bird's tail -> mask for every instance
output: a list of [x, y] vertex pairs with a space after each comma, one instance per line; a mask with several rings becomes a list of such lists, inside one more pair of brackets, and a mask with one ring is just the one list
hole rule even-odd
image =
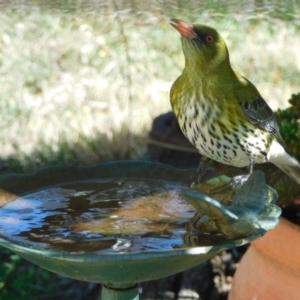
[[285, 150], [277, 141], [275, 146], [273, 142], [273, 144], [270, 150], [270, 152], [269, 161], [273, 163], [291, 178], [299, 184], [300, 184], [300, 164], [297, 159], [292, 156], [288, 153]]

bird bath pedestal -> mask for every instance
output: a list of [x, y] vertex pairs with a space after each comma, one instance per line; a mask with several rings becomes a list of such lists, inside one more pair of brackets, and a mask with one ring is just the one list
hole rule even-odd
[[249, 179], [234, 195], [226, 192], [230, 205], [226, 207], [207, 195], [208, 191], [228, 180], [228, 178], [209, 173], [205, 184], [205, 192], [186, 189], [186, 183], [195, 170], [180, 170], [164, 165], [145, 162], [113, 162], [86, 168], [74, 167], [56, 167], [44, 169], [33, 175], [5, 175], [0, 178], [0, 245], [9, 249], [26, 259], [48, 270], [74, 279], [91, 282], [102, 283], [102, 299], [139, 299], [137, 283], [162, 278], [189, 269], [214, 256], [223, 250], [242, 245], [260, 237], [267, 231], [276, 226], [280, 210], [274, 203], [276, 199], [276, 193], [264, 183], [263, 173], [255, 172]]

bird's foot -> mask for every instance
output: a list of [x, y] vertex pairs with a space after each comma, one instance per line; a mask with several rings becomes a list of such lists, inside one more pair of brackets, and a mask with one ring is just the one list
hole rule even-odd
[[238, 175], [233, 177], [230, 182], [220, 186], [216, 188], [211, 190], [210, 192], [211, 196], [213, 194], [215, 194], [228, 191], [229, 190], [233, 189], [240, 185], [243, 185], [248, 179], [251, 174], [247, 174], [243, 175]]
[[208, 165], [207, 161], [201, 161], [196, 172], [190, 177], [188, 184], [189, 187], [191, 187], [201, 182], [201, 180], [206, 173], [208, 171], [214, 169]]
[[243, 185], [249, 178], [251, 174], [250, 172], [250, 174], [238, 175], [233, 177], [230, 182], [229, 184], [233, 187], [236, 187], [238, 185]]

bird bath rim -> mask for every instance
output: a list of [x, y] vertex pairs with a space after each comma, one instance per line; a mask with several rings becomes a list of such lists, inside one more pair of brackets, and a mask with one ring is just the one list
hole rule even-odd
[[[3, 206], [10, 201], [9, 197], [11, 196], [12, 200], [17, 197], [25, 195], [33, 191], [40, 190], [61, 183], [74, 182], [82, 180], [123, 178], [124, 177], [133, 179], [138, 177], [137, 173], [142, 174], [142, 179], [152, 179], [157, 181], [161, 180], [182, 183], [188, 181], [189, 177], [195, 173], [197, 169], [179, 169], [165, 164], [142, 161], [117, 161], [113, 162], [108, 162], [86, 167], [62, 166], [55, 166], [42, 169], [33, 174], [5, 174], [0, 177], [0, 205]], [[19, 241], [18, 237], [6, 236], [0, 230], [0, 239], [4, 245], [14, 251], [21, 251], [25, 249], [32, 252], [42, 251], [53, 257], [66, 257], [66, 253], [60, 250], [50, 249], [43, 249], [38, 243]], [[112, 253], [108, 254], [94, 253], [67, 253], [74, 260], [79, 260], [88, 255], [91, 258], [97, 256], [98, 259], [107, 261], [111, 259], [114, 260], [118, 258], [110, 256], [122, 256], [132, 260], [133, 255], [137, 259], [142, 259], [146, 255], [154, 254], [154, 256], [161, 252], [161, 254], [171, 250], [167, 250], [151, 251], [149, 250], [142, 253], [133, 252], [129, 253]], [[196, 255], [205, 253], [223, 248], [223, 242], [215, 246], [206, 246], [174, 248], [174, 255], [185, 254]], [[236, 240], [237, 241], [226, 240], [224, 244], [228, 244], [241, 245], [245, 243], [244, 239]], [[214, 172], [209, 171], [206, 177], [211, 178], [216, 176], [221, 177]], [[8, 193], [7, 197], [3, 197], [3, 191]], [[8, 244], [13, 242], [14, 245]], [[32, 246], [36, 247], [33, 250]]]
[[[224, 250], [248, 243], [255, 239], [259, 238], [262, 234], [255, 234], [235, 240], [228, 240], [213, 246], [200, 246], [186, 247], [162, 250], [112, 254], [69, 252], [53, 249], [42, 249], [35, 243], [30, 245], [10, 236], [6, 236], [0, 232], [0, 244], [18, 254], [24, 258], [44, 268], [56, 273], [79, 280], [104, 283], [110, 286], [129, 286], [133, 283], [156, 279], [171, 275], [195, 266]], [[65, 182], [74, 182], [98, 178], [118, 178], [122, 177], [140, 179], [142, 173], [142, 179], [150, 179], [186, 183], [196, 169], [178, 169], [167, 165], [141, 161], [118, 161], [110, 162], [88, 167], [72, 167], [68, 166], [50, 167], [29, 175], [8, 174], [0, 177], [0, 199], [3, 205], [16, 199], [16, 195], [21, 195]], [[207, 179], [216, 177], [216, 173], [208, 172]]]

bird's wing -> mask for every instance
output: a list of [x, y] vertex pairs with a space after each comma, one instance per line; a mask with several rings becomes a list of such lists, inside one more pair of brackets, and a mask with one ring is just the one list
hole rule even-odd
[[245, 86], [241, 86], [235, 90], [235, 96], [239, 104], [249, 121], [253, 123], [262, 129], [273, 134], [277, 139], [280, 144], [285, 148], [285, 143], [280, 134], [279, 127], [276, 120], [275, 116], [273, 112], [266, 102], [261, 96], [255, 87], [250, 81], [245, 78], [247, 85]]

